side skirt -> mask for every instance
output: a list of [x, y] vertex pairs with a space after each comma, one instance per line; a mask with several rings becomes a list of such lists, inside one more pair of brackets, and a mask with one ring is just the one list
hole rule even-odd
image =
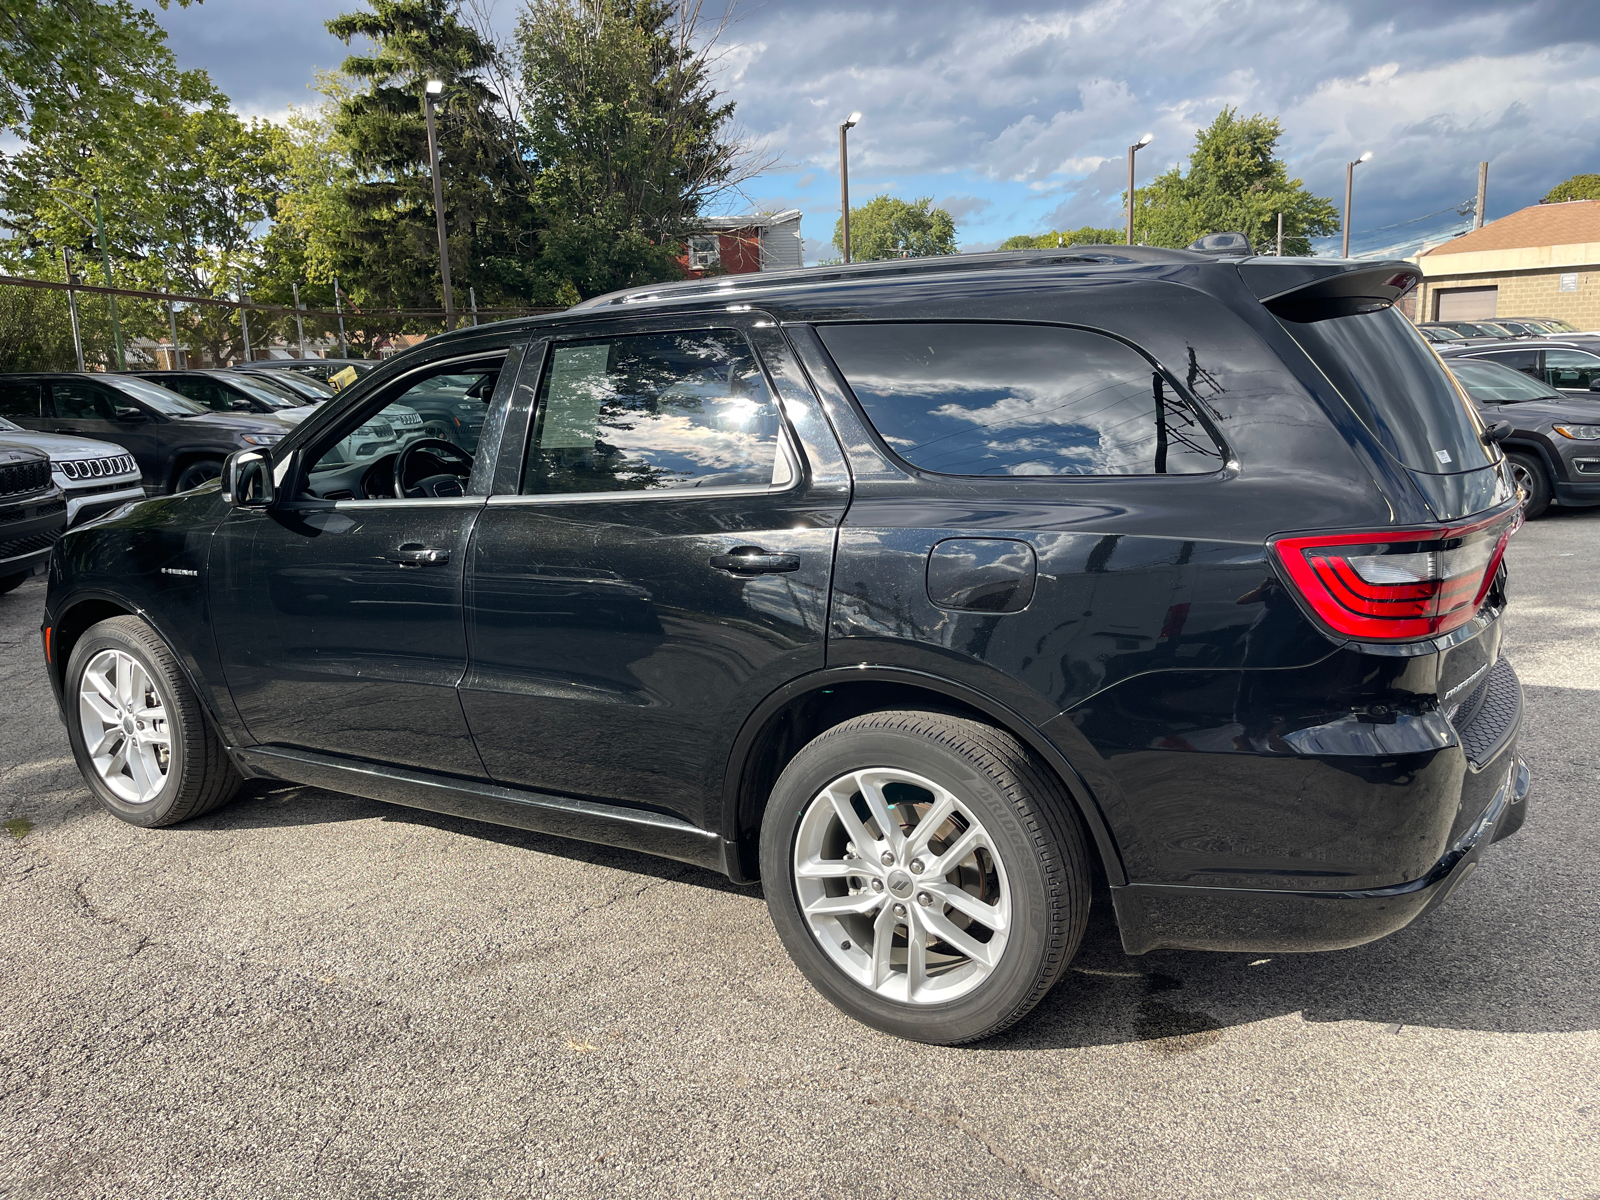
[[651, 854], [727, 874], [728, 853], [722, 837], [677, 818], [645, 811], [352, 760], [297, 749], [259, 746], [233, 749], [235, 759], [248, 775], [325, 788], [385, 802]]

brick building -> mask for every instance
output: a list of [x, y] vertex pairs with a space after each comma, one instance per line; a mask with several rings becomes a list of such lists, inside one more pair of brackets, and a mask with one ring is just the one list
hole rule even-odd
[[1522, 316], [1546, 316], [1566, 319], [1584, 329], [1600, 328], [1600, 201], [1585, 200], [1530, 206], [1418, 255], [1415, 260], [1425, 277], [1405, 306], [1415, 320], [1467, 320]]
[[691, 278], [710, 274], [740, 274], [802, 267], [803, 258], [800, 228], [801, 212], [797, 208], [774, 214], [734, 217], [702, 218], [700, 222], [704, 232], [690, 237], [687, 255], [681, 261]]

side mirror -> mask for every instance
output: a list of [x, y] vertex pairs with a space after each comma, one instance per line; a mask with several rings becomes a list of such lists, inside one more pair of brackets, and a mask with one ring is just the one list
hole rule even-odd
[[264, 450], [235, 451], [225, 460], [222, 475], [222, 489], [225, 498], [236, 508], [260, 510], [270, 507], [274, 500], [274, 486], [271, 457]]
[[131, 406], [119, 406], [114, 409], [114, 415], [117, 420], [128, 423], [139, 423], [147, 420], [147, 416], [141, 409]]
[[1501, 442], [1514, 431], [1511, 421], [1502, 420], [1489, 425], [1480, 436], [1485, 445], [1493, 445]]

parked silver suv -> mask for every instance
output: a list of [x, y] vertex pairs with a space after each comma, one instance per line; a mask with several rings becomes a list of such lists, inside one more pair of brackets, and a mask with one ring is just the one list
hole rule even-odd
[[27, 430], [4, 418], [0, 418], [0, 436], [8, 443], [28, 446], [49, 455], [53, 483], [61, 489], [67, 505], [67, 525], [71, 526], [108, 512], [122, 504], [143, 499], [145, 495], [140, 470], [134, 457], [120, 446], [97, 440], [69, 435], [45, 433]]

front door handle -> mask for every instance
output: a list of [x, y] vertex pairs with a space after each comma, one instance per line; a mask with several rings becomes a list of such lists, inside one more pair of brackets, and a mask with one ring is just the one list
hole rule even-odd
[[420, 567], [426, 565], [441, 565], [449, 562], [451, 552], [447, 549], [424, 547], [419, 544], [408, 543], [399, 547], [388, 556], [388, 561], [402, 567]]
[[712, 556], [709, 561], [712, 567], [738, 574], [780, 573], [799, 570], [800, 557], [790, 554], [774, 554], [753, 546], [739, 546], [724, 554]]

